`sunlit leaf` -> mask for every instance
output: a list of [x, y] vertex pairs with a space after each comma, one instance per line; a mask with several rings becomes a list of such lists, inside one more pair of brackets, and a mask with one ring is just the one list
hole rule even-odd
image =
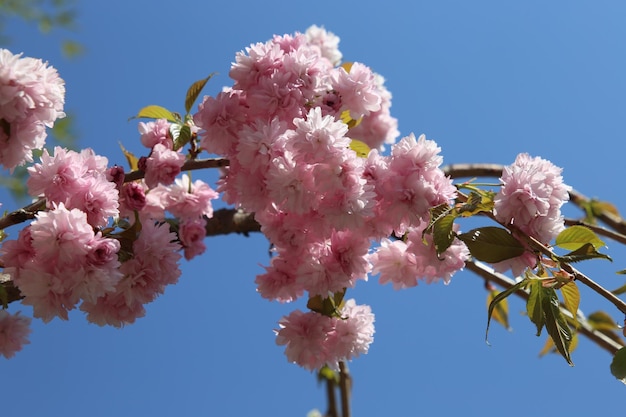
[[188, 143], [191, 139], [192, 135], [190, 126], [185, 124], [186, 125], [179, 125], [180, 127], [179, 133], [175, 140], [174, 141], [174, 150], [177, 150], [181, 148]]
[[574, 323], [578, 326], [577, 314], [580, 302], [580, 293], [575, 281], [571, 281], [564, 285], [560, 289], [563, 297], [565, 308], [571, 313], [573, 317]]
[[362, 119], [362, 117], [358, 119], [353, 119], [349, 110], [344, 110], [340, 115], [340, 120], [342, 120], [347, 126], [348, 124], [348, 128], [352, 128], [356, 126], [361, 123]]
[[612, 375], [626, 384], [626, 347], [623, 347], [617, 351], [611, 363], [610, 368]]
[[494, 311], [499, 303], [504, 300], [510, 295], [519, 290], [523, 288], [530, 282], [526, 279], [522, 280], [511, 287], [495, 295], [489, 304], [488, 309], [488, 319], [485, 338], [488, 344], [488, 335], [491, 319]]
[[457, 237], [465, 243], [473, 257], [481, 261], [489, 263], [496, 263], [508, 259], [514, 258], [523, 254], [525, 250], [521, 243], [508, 232], [504, 229], [496, 227], [484, 227], [471, 230], [467, 233], [459, 234]]
[[[499, 301], [493, 308], [491, 318], [506, 328], [507, 330], [511, 329], [509, 324], [508, 317], [508, 303], [505, 297]], [[495, 298], [495, 297], [502, 292], [496, 290], [490, 291], [487, 297], [487, 305], [489, 309], [489, 307]]]
[[565, 255], [555, 257], [559, 262], [573, 263], [591, 259], [606, 259], [612, 262], [612, 259], [608, 255], [600, 253], [595, 249], [593, 244], [589, 243], [585, 243], [584, 245], [577, 249]]
[[[544, 356], [550, 353], [556, 353], [558, 352], [552, 339], [549, 335], [546, 339], [546, 342], [543, 347], [539, 354], [540, 357]], [[572, 353], [576, 348], [578, 344], [578, 337], [576, 333], [573, 333], [571, 342], [569, 346], [569, 352]]]
[[458, 208], [458, 212], [461, 216], [468, 217], [476, 214], [482, 212], [490, 212], [493, 208], [494, 204], [493, 199], [494, 193], [490, 191], [481, 191], [482, 192], [472, 191], [469, 195], [467, 201]]
[[367, 158], [371, 149], [368, 145], [361, 141], [354, 139], [352, 139], [349, 146], [350, 149], [356, 152], [357, 156], [361, 158]]
[[598, 216], [605, 213], [609, 213], [615, 216], [621, 217], [619, 212], [617, 208], [612, 204], [608, 202], [595, 200], [591, 200], [590, 205], [591, 210], [594, 215]]
[[611, 292], [615, 295], [620, 295], [624, 293], [626, 293], [626, 284], [612, 291]]
[[536, 335], [539, 336], [545, 324], [545, 315], [543, 309], [544, 308], [543, 299], [544, 293], [541, 291], [542, 287], [542, 282], [538, 279], [531, 280], [529, 285], [530, 291], [526, 306], [528, 317], [535, 325], [537, 330]]
[[574, 366], [570, 356], [570, 346], [572, 339], [572, 332], [566, 320], [561, 311], [558, 298], [554, 289], [541, 287], [543, 294], [542, 299], [544, 316], [545, 314], [544, 322], [546, 330], [552, 339], [558, 352], [562, 355], [571, 366]]
[[445, 216], [439, 218], [433, 225], [433, 242], [435, 246], [437, 254], [440, 254], [446, 251], [451, 245], [455, 237], [455, 234], [453, 228], [456, 216], [453, 212]]
[[120, 143], [119, 145], [123, 153], [126, 158], [129, 165], [130, 170], [133, 171], [138, 170], [138, 164], [139, 158], [136, 157], [133, 153], [129, 151]]
[[610, 315], [602, 311], [598, 311], [591, 314], [587, 318], [587, 322], [593, 329], [601, 331], [608, 330], [614, 330], [620, 328], [615, 321]]
[[567, 250], [574, 251], [582, 247], [587, 244], [591, 244], [596, 250], [606, 244], [590, 229], [586, 227], [578, 225], [574, 225], [563, 230], [556, 238], [555, 242], [556, 246], [560, 247]]
[[161, 106], [155, 105], [150, 105], [141, 109], [136, 116], [131, 117], [129, 120], [140, 118], [165, 119], [171, 122], [178, 122], [179, 120], [174, 113]]
[[193, 105], [197, 99], [202, 90], [206, 84], [216, 73], [214, 72], [205, 78], [197, 81], [192, 84], [188, 89], [186, 94], [185, 103], [185, 109], [187, 114], [189, 114]]
[[74, 58], [83, 54], [84, 52], [84, 46], [80, 43], [75, 41], [69, 40], [64, 40], [61, 46], [61, 49], [64, 56], [68, 58]]

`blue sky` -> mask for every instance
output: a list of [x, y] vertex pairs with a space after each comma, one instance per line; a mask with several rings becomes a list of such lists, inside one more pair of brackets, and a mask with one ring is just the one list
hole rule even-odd
[[[339, 36], [345, 61], [362, 61], [384, 76], [393, 97], [392, 114], [398, 119], [401, 134], [422, 133], [440, 144], [445, 163], [476, 162], [511, 163], [520, 151], [543, 157], [564, 168], [565, 181], [588, 196], [609, 200], [626, 208], [623, 177], [626, 100], [626, 4], [619, 2], [385, 1], [292, 3], [280, 2], [120, 1], [78, 2], [78, 30], [71, 35], [86, 46], [87, 54], [72, 62], [60, 56], [58, 45], [65, 32], [44, 37], [34, 28], [16, 21], [8, 25], [9, 49], [49, 61], [67, 82], [66, 110], [75, 116], [82, 147], [91, 147], [114, 163], [125, 163], [117, 143], [140, 153], [136, 122], [127, 120], [146, 104], [159, 104], [181, 112], [188, 85], [216, 70], [204, 93], [214, 94], [230, 82], [227, 73], [237, 51], [274, 35], [306, 30], [312, 24], [322, 25]], [[312, 408], [326, 409], [324, 393], [312, 374], [287, 362], [272, 332], [281, 316], [301, 306], [266, 302], [255, 293], [254, 278], [268, 262], [268, 243], [261, 235], [208, 238], [206, 255], [183, 264], [181, 281], [148, 307], [147, 317], [120, 330], [89, 325], [78, 312], [68, 322], [34, 323], [31, 344], [10, 360], [0, 360], [0, 373], [3, 377], [1, 414], [8, 416], [245, 416], [304, 417]], [[376, 317], [376, 335], [369, 353], [349, 364], [354, 379], [353, 412], [355, 416], [539, 415], [623, 415], [625, 387], [609, 374], [610, 355], [583, 339], [573, 355], [573, 369], [558, 355], [537, 358], [547, 336], [537, 337], [520, 300], [510, 300], [513, 333], [492, 325], [490, 347], [485, 344], [486, 296], [482, 280], [466, 271], [454, 276], [451, 285], [424, 285], [398, 292], [371, 279], [350, 292], [359, 302], [371, 304]], [[625, 283], [614, 271], [626, 268], [626, 253], [612, 242], [609, 249], [616, 262], [592, 261], [580, 268], [609, 289]], [[602, 308], [620, 322], [619, 313], [584, 289], [581, 308], [588, 313]], [[3, 192], [4, 208], [15, 207]], [[11, 309], [30, 313], [27, 308], [12, 304]], [[206, 181], [214, 181], [215, 173], [206, 173]]]

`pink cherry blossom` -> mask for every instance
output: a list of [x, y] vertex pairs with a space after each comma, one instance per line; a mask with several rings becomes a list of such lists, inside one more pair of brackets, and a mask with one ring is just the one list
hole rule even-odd
[[[561, 211], [561, 206], [569, 200], [569, 193], [570, 187], [563, 183], [562, 170], [547, 160], [537, 157], [532, 158], [527, 154], [523, 153], [518, 155], [514, 163], [504, 169], [501, 179], [502, 186], [494, 200], [494, 211], [497, 220], [507, 224], [512, 224], [523, 232], [547, 244], [559, 234], [564, 228], [564, 221]], [[516, 275], [520, 275], [527, 267], [534, 268], [537, 262], [536, 256], [528, 252], [519, 257], [503, 261], [492, 265], [497, 272], [503, 272], [509, 269]]]
[[32, 161], [32, 150], [43, 148], [47, 134], [46, 127], [52, 127], [56, 119], [65, 117], [63, 110], [65, 91], [64, 81], [58, 75], [57, 70], [40, 60], [13, 54], [5, 49], [0, 49], [0, 164], [11, 170], [17, 166]]
[[373, 341], [373, 336], [375, 332], [374, 325], [375, 318], [369, 305], [357, 305], [354, 299], [350, 299], [345, 302], [343, 307], [340, 311], [341, 318], [333, 318], [335, 329], [328, 337], [329, 350], [336, 359], [327, 365], [334, 369], [338, 369], [338, 362], [350, 360], [362, 354], [367, 354], [369, 347]]
[[437, 254], [431, 234], [422, 234], [428, 223], [423, 222], [417, 226], [408, 230], [406, 242], [401, 240], [392, 241], [388, 239], [383, 239], [379, 248], [371, 255], [369, 259], [373, 266], [372, 270], [373, 274], [380, 274], [379, 280], [381, 284], [391, 282], [394, 289], [401, 289], [416, 286], [420, 279], [430, 284], [441, 279], [448, 285], [452, 276], [464, 267], [466, 261], [469, 257], [469, 250], [460, 240], [454, 240], [450, 247], [441, 254]]
[[562, 170], [546, 160], [538, 157], [532, 158], [527, 154], [519, 154], [512, 165], [505, 167], [501, 178], [502, 186], [494, 200], [496, 218], [500, 221], [513, 224], [524, 232], [529, 234], [544, 243], [549, 243], [564, 227], [560, 208], [569, 198], [570, 187], [564, 184], [561, 174]]
[[308, 43], [312, 46], [319, 48], [319, 55], [329, 60], [332, 65], [337, 65], [341, 62], [342, 54], [338, 48], [340, 40], [339, 37], [323, 28], [313, 25], [307, 29], [305, 33]]
[[118, 241], [103, 237], [100, 232], [94, 234], [93, 228], [87, 221], [87, 214], [77, 209], [69, 210], [61, 203], [49, 211], [39, 213], [35, 221], [21, 231], [17, 241], [6, 241], [1, 248], [1, 258], [5, 267], [4, 272], [9, 275], [24, 297], [23, 303], [32, 306], [34, 316], [47, 322], [56, 317], [68, 319], [67, 313], [82, 301], [92, 301], [108, 292], [113, 290], [122, 276], [117, 254], [121, 246]]
[[25, 344], [29, 344], [28, 336], [31, 332], [30, 325], [31, 319], [25, 316], [21, 316], [19, 312], [15, 313], [14, 315], [5, 310], [0, 310], [0, 355], [1, 355], [8, 359], [14, 356], [16, 352], [20, 351]]
[[204, 239], [206, 236], [206, 220], [201, 217], [196, 218], [190, 218], [182, 219], [179, 225], [178, 235], [184, 250], [184, 256], [186, 260], [190, 260], [196, 256], [205, 252], [206, 248], [204, 243]]
[[136, 318], [142, 317], [145, 313], [143, 305], [152, 301], [165, 291], [165, 286], [177, 283], [181, 272], [178, 265], [181, 255], [177, 252], [182, 248], [176, 241], [176, 235], [170, 231], [168, 223], [158, 224], [153, 221], [144, 221], [138, 238], [133, 244], [133, 257], [122, 264], [119, 271], [124, 275], [116, 285], [114, 290], [105, 294], [94, 301], [86, 301], [82, 303], [81, 310], [87, 313], [87, 319], [91, 322], [101, 325], [109, 324], [118, 327], [135, 322]]
[[147, 122], [139, 122], [138, 127], [141, 143], [146, 147], [152, 149], [156, 144], [160, 144], [169, 149], [173, 149], [173, 141], [170, 132], [170, 122], [165, 119], [156, 119], [158, 120]]
[[154, 188], [159, 184], [168, 185], [174, 183], [176, 176], [180, 173], [186, 157], [181, 153], [170, 149], [159, 143], [154, 146], [150, 155], [145, 162], [145, 182], [150, 188]]
[[336, 68], [332, 74], [332, 86], [341, 99], [341, 111], [348, 110], [353, 120], [356, 120], [373, 112], [380, 110], [382, 100], [377, 88], [374, 76], [370, 68], [361, 63], [355, 62], [350, 66], [350, 70], [346, 71], [343, 67]]
[[[192, 183], [189, 175], [184, 174], [170, 185], [161, 189], [159, 194], [163, 208], [179, 218], [196, 218], [202, 216], [213, 217], [213, 209], [211, 201], [218, 198], [219, 194], [203, 181], [198, 179]], [[154, 194], [152, 190], [149, 195]]]
[[304, 294], [304, 287], [297, 281], [295, 271], [298, 266], [294, 257], [274, 256], [269, 267], [265, 267], [266, 272], [257, 276], [255, 282], [257, 285], [257, 290], [262, 297], [271, 300], [275, 300], [282, 303], [295, 301]]
[[327, 349], [326, 341], [328, 336], [334, 329], [334, 324], [332, 319], [315, 312], [303, 312], [299, 310], [295, 310], [287, 316], [282, 318], [279, 322], [279, 329], [275, 330], [276, 336], [276, 344], [285, 346], [285, 354], [288, 360], [310, 370], [316, 370], [327, 364], [331, 359]]

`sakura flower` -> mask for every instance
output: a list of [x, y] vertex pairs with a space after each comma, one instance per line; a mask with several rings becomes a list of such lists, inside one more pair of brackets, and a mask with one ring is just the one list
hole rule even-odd
[[547, 243], [557, 235], [564, 227], [560, 209], [563, 204], [569, 200], [569, 193], [570, 187], [564, 184], [561, 174], [562, 170], [548, 161], [538, 157], [532, 158], [527, 154], [519, 154], [512, 165], [505, 167], [501, 178], [502, 186], [494, 199], [496, 219], [506, 223], [512, 223], [523, 231], [538, 239], [543, 243]]
[[168, 185], [174, 182], [175, 178], [180, 172], [185, 160], [185, 156], [179, 152], [170, 149], [159, 143], [154, 146], [150, 155], [145, 162], [145, 182], [149, 188], [154, 188], [159, 184]]
[[0, 310], [0, 355], [1, 355], [8, 359], [14, 356], [16, 352], [20, 351], [25, 344], [29, 344], [28, 336], [31, 331], [30, 327], [31, 319], [25, 316], [21, 316], [19, 312], [13, 315], [5, 310]]
[[206, 248], [204, 243], [204, 239], [206, 236], [206, 220], [201, 217], [196, 218], [188, 218], [181, 220], [178, 235], [184, 250], [184, 256], [186, 260], [190, 260], [196, 256], [205, 252]]
[[[528, 154], [523, 153], [518, 155], [514, 163], [504, 169], [501, 179], [502, 185], [494, 200], [494, 210], [496, 219], [504, 223], [511, 224], [543, 243], [548, 243], [564, 229], [564, 221], [560, 210], [562, 205], [569, 200], [569, 193], [570, 187], [564, 184], [561, 174], [562, 170], [546, 160], [538, 157], [531, 158]], [[536, 264], [536, 257], [528, 252], [519, 257], [503, 261], [493, 265], [495, 270], [501, 272], [511, 269], [515, 275], [519, 275], [528, 267], [533, 268]]]
[[323, 366], [332, 359], [328, 351], [326, 342], [328, 335], [334, 328], [334, 324], [332, 319], [315, 312], [303, 312], [299, 310], [295, 310], [287, 316], [282, 318], [279, 322], [279, 329], [275, 330], [276, 336], [276, 344], [285, 346], [285, 354], [288, 360], [310, 370], [317, 370]]
[[40, 60], [13, 54], [5, 49], [0, 49], [0, 164], [11, 170], [17, 166], [32, 161], [32, 150], [43, 148], [46, 136], [46, 127], [52, 127], [56, 119], [65, 117], [63, 110], [65, 91], [64, 81], [58, 75], [57, 70]]
[[341, 110], [348, 110], [352, 119], [356, 120], [373, 112], [380, 110], [382, 100], [376, 86], [376, 81], [372, 72], [368, 67], [361, 63], [355, 62], [350, 67], [349, 71], [341, 67], [336, 68], [331, 76], [333, 88], [341, 98]]
[[371, 311], [370, 306], [364, 305], [357, 305], [354, 299], [350, 299], [345, 302], [339, 313], [342, 318], [333, 318], [335, 326], [335, 331], [329, 334], [329, 350], [335, 358], [332, 362], [327, 365], [334, 369], [338, 369], [338, 362], [350, 360], [368, 352], [370, 346], [373, 341], [375, 316]]
[[87, 319], [91, 322], [101, 325], [109, 324], [118, 327], [132, 323], [138, 318], [146, 314], [143, 305], [152, 301], [165, 291], [165, 286], [176, 283], [181, 273], [177, 263], [182, 256], [178, 253], [181, 247], [176, 241], [176, 235], [170, 231], [168, 223], [160, 224], [144, 220], [138, 239], [133, 244], [133, 257], [122, 264], [120, 270], [123, 276], [116, 285], [114, 290], [103, 295], [95, 300], [87, 300], [81, 304], [81, 310], [87, 313]]
[[165, 119], [156, 119], [158, 120], [147, 122], [141, 122], [138, 124], [138, 128], [140, 135], [140, 139], [143, 145], [148, 148], [153, 148], [156, 144], [160, 144], [169, 149], [173, 149], [173, 141], [169, 130], [171, 123]]
[[310, 45], [317, 47], [321, 56], [329, 60], [332, 65], [337, 65], [341, 62], [342, 54], [338, 48], [340, 38], [331, 32], [328, 31], [321, 27], [314, 25], [306, 30], [305, 34]]

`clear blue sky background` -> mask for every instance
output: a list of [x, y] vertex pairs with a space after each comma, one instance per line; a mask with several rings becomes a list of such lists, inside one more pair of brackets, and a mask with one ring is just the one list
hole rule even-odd
[[[227, 73], [237, 51], [275, 35], [305, 30], [312, 24], [322, 25], [339, 36], [345, 61], [362, 61], [384, 76], [393, 95], [392, 113], [399, 119], [401, 134], [424, 133], [442, 146], [445, 163], [474, 162], [511, 163], [519, 152], [540, 155], [563, 167], [566, 181], [585, 194], [611, 200], [626, 212], [623, 160], [626, 149], [626, 4], [618, 1], [585, 2], [581, 1], [387, 1], [383, 2], [137, 1], [78, 2], [78, 29], [73, 36], [87, 47], [87, 54], [74, 62], [60, 57], [58, 46], [64, 32], [43, 37], [31, 26], [13, 22], [6, 33], [12, 37], [11, 50], [50, 61], [67, 83], [66, 109], [75, 116], [82, 147], [91, 147], [114, 163], [125, 163], [117, 142], [141, 153], [135, 121], [126, 121], [146, 104], [158, 104], [182, 112], [186, 87], [216, 70], [219, 74], [206, 86], [208, 95], [231, 83]], [[271, 331], [280, 317], [301, 305], [270, 304], [255, 293], [254, 277], [268, 261], [268, 243], [261, 235], [211, 238], [205, 256], [183, 264], [181, 282], [148, 307], [148, 316], [123, 329], [103, 328], [88, 324], [77, 311], [68, 322], [33, 323], [32, 343], [11, 360], [0, 359], [0, 415], [9, 417], [242, 416], [303, 417], [313, 408], [326, 409], [324, 393], [312, 374], [287, 362]], [[486, 294], [481, 280], [467, 271], [457, 274], [450, 285], [423, 285], [399, 293], [372, 280], [349, 292], [361, 303], [370, 303], [376, 315], [376, 336], [369, 354], [349, 364], [354, 378], [353, 407], [354, 416], [432, 416], [625, 415], [624, 398], [626, 388], [609, 374], [610, 355], [584, 339], [572, 356], [576, 366], [571, 369], [559, 355], [537, 358], [546, 336], [536, 338], [521, 300], [511, 300], [512, 333], [492, 325], [490, 348], [485, 344]], [[624, 279], [613, 272], [626, 267], [623, 251], [613, 264], [596, 260], [580, 267], [609, 289], [622, 286]], [[588, 313], [603, 307], [619, 322], [619, 313], [585, 290], [581, 308]], [[11, 304], [11, 310], [31, 314], [27, 308]], [[4, 208], [14, 204], [2, 193]]]

